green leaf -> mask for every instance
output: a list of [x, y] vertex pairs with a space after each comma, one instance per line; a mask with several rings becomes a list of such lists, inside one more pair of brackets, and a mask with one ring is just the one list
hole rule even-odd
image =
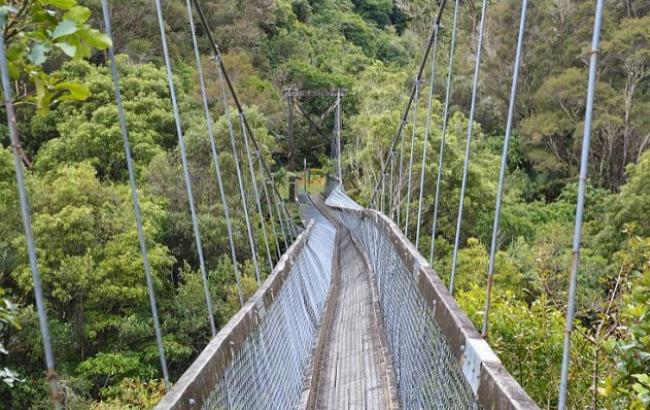
[[75, 0], [39, 0], [40, 4], [45, 5], [49, 5], [63, 10], [67, 10], [77, 5], [77, 1]]
[[16, 80], [20, 78], [20, 72], [13, 61], [8, 61], [8, 69], [10, 77], [12, 80]]
[[78, 29], [76, 21], [68, 20], [62, 20], [57, 26], [52, 34], [52, 38], [55, 40], [64, 36], [70, 35], [76, 33]]
[[97, 30], [89, 29], [84, 29], [82, 32], [82, 37], [90, 46], [100, 50], [103, 50], [112, 47], [112, 42], [109, 36]]
[[72, 82], [62, 82], [55, 85], [55, 89], [61, 91], [67, 91], [69, 94], [64, 95], [59, 98], [59, 101], [82, 101], [88, 98], [91, 94], [90, 89], [85, 85], [80, 83]]
[[32, 64], [41, 66], [46, 60], [46, 47], [40, 43], [33, 46], [30, 51], [27, 57]]
[[69, 43], [65, 42], [60, 42], [62, 43], [56, 43], [55, 46], [56, 46], [62, 50], [65, 54], [72, 58], [74, 58], [76, 54], [77, 48], [77, 47]]
[[44, 115], [49, 112], [49, 108], [51, 101], [52, 95], [48, 88], [48, 78], [47, 74], [41, 74], [36, 76], [35, 76], [33, 80], [36, 88], [36, 97], [38, 110], [39, 114]]
[[71, 20], [79, 24], [85, 23], [91, 16], [91, 11], [87, 7], [79, 6], [74, 6], [68, 11], [63, 15], [64, 19]]

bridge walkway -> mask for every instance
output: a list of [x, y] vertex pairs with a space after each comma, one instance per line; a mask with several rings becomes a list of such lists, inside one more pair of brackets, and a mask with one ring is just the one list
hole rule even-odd
[[316, 352], [316, 359], [313, 364], [320, 367], [314, 374], [316, 379], [312, 384], [314, 398], [310, 407], [314, 409], [388, 409], [397, 407], [391, 404], [392, 371], [387, 351], [383, 349], [385, 337], [380, 315], [374, 295], [369, 261], [354, 241], [348, 229], [339, 222], [326, 206], [321, 196], [314, 196], [311, 202], [316, 210], [337, 226], [338, 233], [333, 265], [333, 285], [319, 340], [320, 351]]

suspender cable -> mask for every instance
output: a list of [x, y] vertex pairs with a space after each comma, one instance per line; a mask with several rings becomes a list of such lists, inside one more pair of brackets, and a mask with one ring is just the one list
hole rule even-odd
[[165, 62], [172, 104], [180, 150], [185, 184], [188, 197], [194, 234], [201, 273], [203, 280], [204, 290], [212, 335], [214, 337], [217, 333], [209, 287], [207, 271], [205, 266], [200, 229], [197, 213], [195, 207], [190, 174], [189, 173], [185, 142], [181, 122], [171, 63], [168, 48], [163, 14], [160, 0], [155, 0], [164, 58]]
[[[279, 192], [274, 188], [271, 193], [275, 200], [276, 207], [280, 215], [284, 217], [284, 222], [286, 231], [289, 235], [289, 239], [288, 242], [291, 243], [296, 236], [297, 238], [297, 229], [292, 219], [289, 214], [284, 202], [281, 198]], [[272, 174], [269, 173], [272, 187], [276, 187], [275, 182]]]
[[566, 315], [566, 324], [562, 365], [559, 404], [559, 410], [565, 410], [568, 385], [568, 374], [570, 363], [570, 344], [575, 312], [577, 279], [580, 251], [581, 236], [588, 165], [594, 99], [596, 86], [597, 61], [603, 12], [604, 0], [597, 0], [593, 32], [588, 83], [588, 91], [587, 95], [580, 168], [573, 248], [573, 254], [567, 310]]
[[210, 113], [208, 98], [205, 85], [205, 81], [196, 34], [195, 25], [192, 8], [190, 0], [186, 0], [187, 11], [190, 24], [192, 40], [196, 62], [198, 76], [207, 128], [207, 133], [209, 138], [211, 150], [211, 154], [214, 167], [225, 219], [230, 250], [240, 303], [243, 306], [245, 302], [238, 262], [233, 236], [232, 224], [229, 207], [225, 193], [221, 171], [219, 154], [217, 150], [214, 134], [212, 117]]
[[257, 182], [255, 169], [253, 162], [249, 144], [249, 139], [246, 130], [246, 128], [243, 124], [243, 116], [240, 114], [240, 124], [242, 132], [242, 138], [244, 142], [244, 146], [248, 163], [252, 187], [258, 214], [260, 218], [260, 227], [270, 269], [269, 272], [273, 270], [274, 265], [270, 250], [266, 229], [266, 225], [263, 211], [262, 210], [261, 202]]
[[[114, 88], [115, 100], [117, 108], [120, 130], [122, 135], [132, 197], [132, 199], [140, 249], [143, 259], [143, 263], [150, 304], [162, 373], [166, 386], [170, 383], [158, 314], [156, 298], [153, 284], [152, 273], [144, 232], [138, 192], [132, 158], [127, 125], [125, 115], [122, 99], [119, 74], [117, 68], [114, 49], [111, 46], [108, 51]], [[102, 10], [106, 34], [112, 39], [112, 31], [109, 10], [108, 0], [102, 0]]]
[[[274, 197], [276, 191], [271, 191], [271, 198], [270, 198], [273, 203], [275, 207], [279, 222], [282, 233], [282, 238], [286, 249], [288, 249], [289, 242], [287, 239], [287, 228], [285, 228], [281, 210], [280, 206], [278, 204], [279, 201]], [[261, 155], [259, 158], [259, 164], [261, 170], [263, 168]], [[273, 182], [268, 179], [267, 183], [273, 184]], [[266, 182], [265, 187], [266, 189]], [[276, 242], [277, 244], [277, 237]]]
[[[250, 139], [255, 149], [260, 151], [260, 148], [245, 115], [241, 104], [226, 70], [221, 57], [221, 53], [217, 44], [215, 41], [204, 14], [202, 8], [197, 0], [192, 0], [207, 36], [218, 66], [220, 74], [225, 82], [233, 99], [236, 109], [243, 119], [243, 123]], [[270, 169], [262, 158], [262, 163], [264, 170], [269, 180], [272, 181], [274, 194], [277, 198], [281, 198]], [[293, 221], [287, 219], [287, 225], [294, 231]], [[283, 202], [281, 206], [285, 212], [285, 217], [289, 217]]]
[[433, 103], [433, 93], [435, 82], [435, 70], [437, 54], [437, 48], [439, 32], [439, 26], [436, 24], [434, 35], [434, 42], [431, 60], [431, 70], [430, 85], [428, 97], [427, 120], [426, 118], [424, 138], [421, 169], [419, 190], [417, 214], [415, 247], [419, 250], [420, 229], [422, 214], [422, 209], [426, 168], [428, 143], [431, 126], [431, 122]]
[[[228, 99], [224, 83], [224, 77], [221, 69], [217, 66], [218, 77], [223, 107], [228, 129], [233, 157], [235, 165], [241, 201], [242, 201], [242, 209], [244, 213], [248, 239], [257, 282], [261, 287], [261, 277], [259, 265], [257, 257], [255, 242], [251, 224], [243, 178], [238, 153], [230, 111]], [[214, 56], [217, 61], [217, 65], [221, 65], [219, 56]]]
[[43, 294], [40, 274], [37, 261], [36, 248], [32, 227], [29, 199], [25, 184], [25, 178], [19, 152], [20, 146], [17, 127], [5, 47], [4, 35], [0, 33], [0, 66], [3, 94], [7, 118], [7, 122], [12, 150], [23, 225], [32, 277], [35, 298], [47, 370], [47, 377], [50, 387], [50, 391], [53, 407], [57, 409], [63, 408], [61, 401], [61, 389], [55, 367], [55, 361], [50, 339], [48, 322]]
[[451, 93], [453, 68], [453, 64], [456, 42], [457, 28], [459, 5], [459, 0], [455, 0], [449, 56], [445, 100], [443, 115], [443, 120], [439, 153], [438, 164], [434, 202], [434, 208], [432, 220], [431, 238], [431, 242], [429, 259], [432, 266], [435, 258], [435, 245], [440, 194], [445, 145], [449, 114], [449, 109]]
[[280, 196], [278, 192], [274, 190], [276, 198], [276, 203], [279, 203], [280, 210], [284, 217], [286, 226], [288, 231], [290, 235], [291, 243], [298, 235], [298, 230], [285, 205]]
[[381, 179], [381, 190], [380, 205], [380, 209], [381, 213], [384, 213], [385, 190], [385, 178], [386, 176], [384, 172], [382, 172], [380, 177]]
[[[399, 172], [397, 194], [397, 203], [400, 204], [396, 207], [397, 209], [397, 225], [401, 227], [401, 217], [402, 209], [401, 211], [402, 193], [403, 179], [404, 157], [404, 140], [402, 139], [399, 143], [400, 147], [399, 164]], [[394, 150], [393, 153], [394, 156]]]
[[[412, 136], [409, 157], [409, 164], [407, 182], [407, 196], [405, 210], [406, 214], [405, 217], [404, 232], [406, 237], [408, 238], [408, 234], [410, 214], [411, 191], [412, 185], [413, 157], [414, 155], [415, 143], [417, 135], [417, 115], [420, 90], [420, 78], [416, 78], [416, 83], [415, 85], [416, 89], [413, 108], [413, 123]], [[433, 33], [434, 43], [436, 36], [436, 28], [435, 27]], [[429, 58], [425, 56], [424, 61], [425, 61]]]
[[267, 182], [264, 176], [263, 169], [261, 162], [262, 160], [260, 151], [256, 151], [256, 155], [259, 167], [259, 170], [262, 175], [262, 182], [263, 192], [271, 225], [271, 228], [276, 241], [274, 241], [277, 260], [279, 261], [281, 254], [279, 243], [280, 237], [277, 231], [272, 207], [270, 198], [268, 193]]
[[[411, 91], [409, 99], [406, 106], [396, 134], [390, 146], [389, 153], [393, 151], [400, 140], [415, 96], [417, 85], [421, 78], [428, 59], [428, 56], [433, 46], [435, 27], [439, 24], [446, 4], [446, 0], [442, 0], [439, 7], [438, 13], [434, 22], [431, 34], [428, 41], [427, 46], [423, 55], [416, 77], [417, 80]], [[370, 202], [371, 206], [375, 206], [375, 200], [380, 188], [382, 181], [378, 181], [378, 182], [374, 189]], [[381, 172], [382, 176], [386, 171], [388, 164], [389, 158], [388, 154], [382, 164]]]
[[480, 69], [482, 43], [484, 35], [485, 18], [487, 6], [487, 0], [483, 0], [482, 5], [481, 17], [476, 52], [476, 61], [472, 89], [472, 95], [470, 105], [470, 111], [468, 121], [466, 145], [465, 155], [458, 213], [456, 230], [454, 247], [452, 259], [450, 282], [449, 288], [452, 295], [454, 290], [458, 251], [459, 249], [464, 203], [470, 158], [472, 134], [473, 130], [473, 123], [475, 112], [476, 98]]
[[395, 153], [391, 151], [390, 156], [390, 171], [388, 179], [388, 215], [391, 219], [393, 216], [393, 211], [395, 208], [395, 196], [393, 196], [393, 190], [395, 189], [396, 183], [394, 186], [393, 182], [395, 171]]
[[494, 268], [496, 252], [498, 247], [497, 239], [499, 228], [499, 224], [507, 163], [508, 153], [514, 115], [514, 110], [516, 102], [517, 90], [526, 20], [526, 16], [528, 0], [522, 0], [519, 30], [516, 51], [513, 73], [506, 129], [503, 145], [497, 194], [491, 242], [485, 304], [482, 327], [482, 333], [483, 337], [487, 337], [491, 294], [493, 283]]
[[342, 185], [343, 181], [342, 176], [341, 139], [342, 124], [341, 111], [341, 91], [339, 88], [337, 91], [336, 107], [335, 116], [337, 139], [337, 169], [339, 181]]

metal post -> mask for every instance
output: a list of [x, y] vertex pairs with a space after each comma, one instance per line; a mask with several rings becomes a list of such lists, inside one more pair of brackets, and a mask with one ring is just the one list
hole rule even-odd
[[258, 286], [261, 286], [261, 277], [252, 227], [248, 210], [248, 207], [241, 168], [238, 156], [233, 125], [230, 115], [230, 110], [224, 82], [224, 76], [219, 55], [215, 55], [214, 58], [217, 64], [217, 69], [219, 80], [220, 89], [225, 118], [227, 123], [233, 157], [235, 165], [242, 206], [242, 210], [244, 214], [247, 231], [248, 239], [251, 251], [251, 256], [254, 267]]
[[199, 223], [197, 213], [195, 207], [191, 181], [186, 153], [185, 139], [183, 133], [173, 76], [172, 68], [168, 48], [161, 2], [160, 0], [155, 0], [157, 14], [160, 31], [169, 88], [170, 92], [181, 156], [184, 178], [190, 209], [193, 228], [199, 261], [200, 269], [202, 275], [207, 308], [212, 336], [216, 336], [217, 333], [209, 287], [207, 272], [204, 259]]
[[455, 0], [451, 42], [450, 46], [446, 90], [445, 102], [443, 114], [443, 121], [439, 151], [438, 165], [437, 174], [433, 216], [432, 220], [431, 243], [429, 259], [433, 266], [435, 254], [435, 242], [436, 236], [440, 194], [446, 135], [448, 123], [452, 81], [453, 63], [456, 41], [457, 28], [459, 5], [459, 0]]
[[581, 157], [575, 225], [573, 244], [573, 255], [570, 280], [570, 284], [566, 318], [566, 324], [562, 365], [559, 403], [558, 410], [565, 410], [568, 386], [568, 374], [570, 363], [570, 342], [574, 321], [576, 298], [577, 278], [579, 263], [582, 224], [583, 218], [586, 183], [588, 168], [588, 162], [594, 99], [596, 86], [597, 66], [597, 60], [604, 4], [604, 0], [597, 0], [592, 40], [588, 85]]
[[473, 124], [478, 83], [480, 68], [481, 54], [487, 4], [487, 0], [483, 0], [479, 33], [476, 51], [476, 61], [472, 89], [472, 93], [468, 123], [466, 145], [465, 155], [459, 205], [454, 247], [452, 259], [452, 263], [449, 290], [453, 294], [454, 290], [456, 269], [457, 267], [457, 257], [460, 244], [460, 236], [463, 214], [464, 203], [470, 158], [472, 133], [473, 131]]
[[223, 208], [231, 254], [231, 258], [237, 286], [238, 296], [242, 307], [245, 303], [245, 299], [241, 282], [241, 279], [233, 236], [232, 224], [229, 207], [225, 193], [221, 171], [219, 154], [216, 145], [213, 128], [213, 120], [210, 113], [208, 97], [206, 91], [205, 82], [198, 45], [192, 8], [190, 0], [186, 0], [189, 21], [192, 34], [192, 39], [196, 62], [197, 70], [200, 86], [204, 111], [211, 150], [211, 154], [216, 176]]
[[[407, 183], [407, 198], [405, 207], [406, 211], [404, 229], [405, 236], [408, 238], [408, 234], [410, 214], [411, 191], [412, 183], [413, 160], [415, 145], [417, 134], [417, 115], [419, 98], [420, 88], [420, 79], [416, 77], [416, 90], [414, 102], [413, 117], [413, 126], [412, 135], [409, 158], [409, 163]], [[436, 38], [435, 34], [436, 30], [434, 30], [434, 39]]]
[[489, 317], [490, 303], [494, 272], [495, 258], [498, 246], [497, 240], [504, 187], [510, 138], [511, 136], [516, 100], [518, 81], [525, 28], [527, 7], [528, 0], [522, 0], [519, 30], [516, 51], [513, 74], [506, 129], [503, 146], [496, 200], [495, 213], [493, 224], [489, 262], [485, 304], [482, 327], [482, 333], [483, 337], [487, 336]]
[[[48, 322], [43, 294], [40, 274], [37, 261], [36, 248], [32, 227], [29, 199], [25, 184], [25, 179], [19, 152], [20, 145], [8, 68], [4, 38], [4, 34], [0, 34], [0, 67], [3, 93], [14, 163], [21, 213], [31, 272], [40, 330], [42, 340], [47, 371], [46, 377], [49, 383], [52, 402], [55, 409], [62, 409], [61, 396], [61, 389], [55, 367], [55, 361], [50, 339]], [[0, 24], [4, 27], [4, 21]]]
[[433, 93], [435, 82], [435, 69], [437, 53], [437, 47], [439, 31], [439, 26], [436, 25], [434, 33], [434, 42], [432, 54], [430, 85], [428, 97], [428, 102], [427, 117], [425, 125], [425, 130], [423, 144], [423, 149], [421, 170], [419, 192], [417, 214], [415, 248], [419, 249], [420, 230], [421, 226], [423, 200], [424, 190], [424, 184], [426, 171], [427, 153], [429, 136], [431, 127], [431, 123], [433, 100]]
[[[118, 73], [114, 50], [112, 45], [108, 50], [111, 69], [112, 78], [114, 89], [114, 94], [118, 115], [120, 129], [123, 141], [125, 156], [129, 177], [129, 182], [132, 196], [132, 200], [140, 250], [143, 258], [143, 265], [150, 304], [161, 369], [166, 386], [169, 386], [170, 383], [158, 313], [157, 303], [155, 293], [152, 276], [152, 270], [148, 254], [148, 249], [146, 243], [136, 181], [135, 172], [132, 161], [131, 148], [128, 135], [128, 130], [122, 100], [119, 72]], [[102, 0], [102, 9], [106, 35], [113, 39], [110, 18], [108, 0]]]

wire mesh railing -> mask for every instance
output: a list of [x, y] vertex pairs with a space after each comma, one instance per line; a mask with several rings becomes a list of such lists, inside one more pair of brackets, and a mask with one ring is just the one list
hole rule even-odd
[[[373, 292], [378, 303], [388, 356], [396, 384], [399, 407], [405, 409], [473, 409], [488, 408], [511, 409], [537, 409], [536, 405], [503, 367], [499, 360], [456, 303], [450, 293], [425, 260], [388, 217], [376, 211], [362, 208], [347, 196], [339, 186], [331, 189], [325, 204], [332, 210], [330, 217], [349, 230], [357, 247], [363, 251], [371, 273]], [[310, 223], [307, 228], [283, 256], [271, 275], [254, 296], [218, 334], [160, 403], [157, 409], [257, 409], [300, 408], [305, 402], [322, 320], [331, 286], [333, 261], [335, 255], [337, 227], [306, 201], [301, 212]]]
[[326, 202], [345, 226], [352, 232], [355, 239], [366, 252], [371, 265], [389, 350], [396, 378], [400, 404], [403, 409], [471, 409], [488, 408], [511, 409], [534, 409], [538, 407], [507, 372], [490, 348], [455, 302], [452, 296], [427, 262], [401, 232], [397, 225], [384, 215], [374, 210], [362, 209], [339, 188], [333, 190]]
[[318, 328], [330, 285], [332, 262], [336, 229], [324, 219], [309, 224], [307, 228], [283, 256], [271, 275], [248, 303], [220, 331], [157, 407], [159, 409], [182, 409], [191, 408], [214, 409], [289, 409], [299, 405], [304, 387], [305, 378], [310, 368], [311, 353], [317, 338]]
[[352, 212], [338, 211], [337, 215], [356, 236], [366, 249], [375, 270], [375, 278], [388, 344], [394, 367], [401, 405], [405, 409], [479, 409], [477, 401], [433, 315], [433, 311], [418, 289], [415, 279], [417, 275], [412, 269], [406, 266], [388, 238], [381, 233], [376, 222], [369, 218], [363, 218]]

